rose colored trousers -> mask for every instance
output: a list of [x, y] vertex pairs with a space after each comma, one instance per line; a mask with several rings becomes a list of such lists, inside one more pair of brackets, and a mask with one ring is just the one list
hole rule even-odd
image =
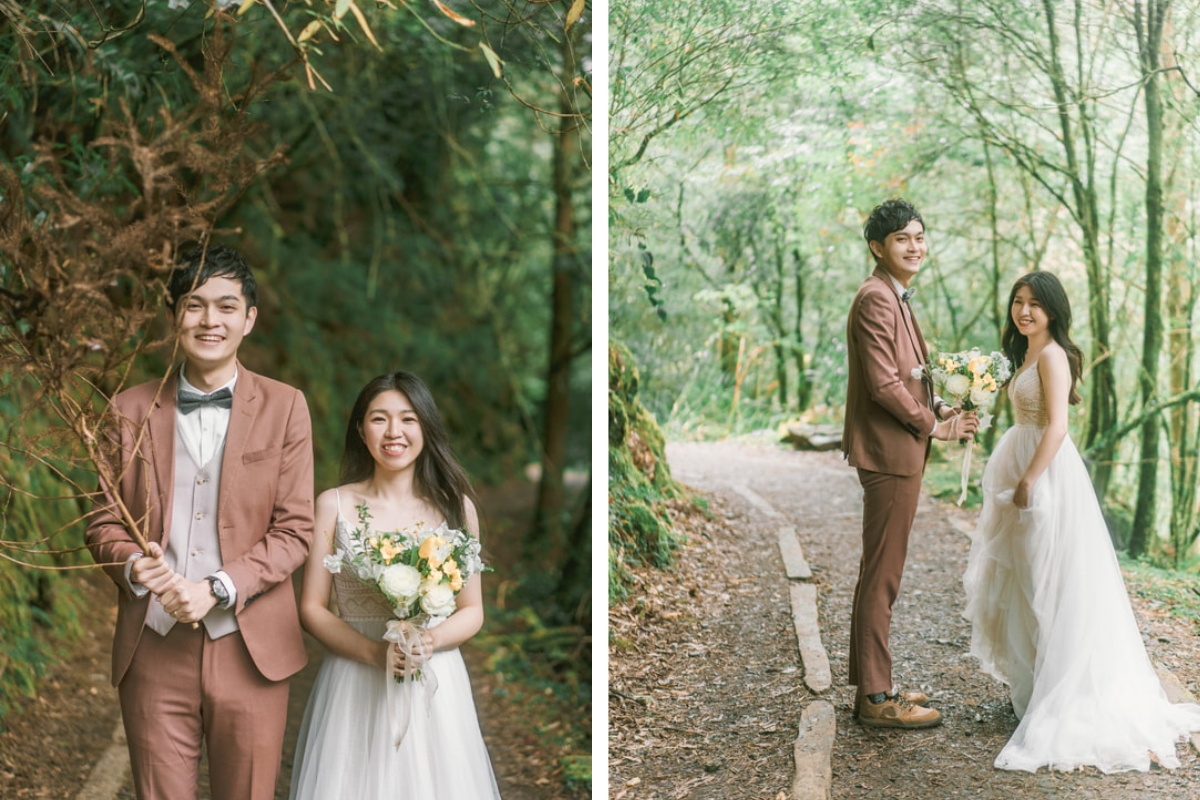
[[852, 610], [849, 655], [849, 684], [857, 686], [860, 694], [890, 692], [893, 686], [892, 661], [888, 644], [892, 609], [898, 593], [907, 553], [908, 542], [921, 490], [921, 475], [899, 476], [858, 469], [858, 476], [863, 489], [863, 551]]
[[197, 795], [202, 742], [206, 742], [212, 797], [244, 800], [273, 800], [278, 775], [286, 720], [289, 681], [269, 681], [258, 672], [238, 631], [213, 641], [204, 629], [177, 623], [164, 638], [149, 629], [143, 630], [134, 658], [118, 689], [131, 760], [134, 787], [140, 800], [193, 800]]

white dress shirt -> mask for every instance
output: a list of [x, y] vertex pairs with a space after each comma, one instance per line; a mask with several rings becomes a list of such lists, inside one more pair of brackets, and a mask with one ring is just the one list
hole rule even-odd
[[[189, 453], [198, 466], [202, 467], [206, 466], [225, 439], [232, 410], [212, 405], [204, 405], [188, 414], [176, 410], [176, 423], [177, 429]], [[186, 379], [182, 366], [179, 375], [179, 390], [201, 395], [209, 393], [198, 389]], [[226, 387], [232, 393], [237, 380], [236, 370], [233, 378], [213, 392]]]

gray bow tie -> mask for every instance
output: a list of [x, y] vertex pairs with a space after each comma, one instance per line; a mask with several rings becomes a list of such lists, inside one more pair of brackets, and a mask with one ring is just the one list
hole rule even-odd
[[183, 390], [179, 390], [177, 398], [177, 406], [180, 412], [186, 415], [203, 406], [214, 406], [227, 409], [232, 408], [232, 391], [226, 387], [209, 394], [200, 394]]
[[903, 302], [908, 303], [912, 297], [915, 293], [915, 287], [913, 288], [909, 288], [905, 290], [901, 293], [901, 298]]

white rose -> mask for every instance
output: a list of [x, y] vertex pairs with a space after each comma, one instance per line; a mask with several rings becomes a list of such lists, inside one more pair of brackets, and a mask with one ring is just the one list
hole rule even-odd
[[380, 588], [391, 597], [404, 599], [413, 597], [418, 591], [421, 581], [421, 576], [418, 570], [406, 564], [394, 564], [384, 568], [380, 574], [379, 581]]
[[966, 395], [970, 388], [970, 380], [967, 376], [960, 374], [949, 375], [946, 381], [945, 386], [947, 393], [957, 398], [961, 398]]
[[345, 553], [339, 549], [334, 553], [325, 557], [323, 561], [324, 567], [332, 574], [339, 574], [341, 570]]
[[990, 404], [993, 398], [993, 394], [986, 389], [980, 387], [976, 387], [971, 390], [970, 395], [971, 403], [977, 408], [982, 408]]
[[455, 593], [448, 584], [442, 583], [431, 585], [427, 582], [421, 586], [422, 595], [420, 603], [422, 610], [431, 616], [449, 616], [456, 608]]
[[913, 379], [917, 379], [919, 380], [923, 378], [924, 372], [923, 367], [916, 367], [911, 370], [910, 374]]

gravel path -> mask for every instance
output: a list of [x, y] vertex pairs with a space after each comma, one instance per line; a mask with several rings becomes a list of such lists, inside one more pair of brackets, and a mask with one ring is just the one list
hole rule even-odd
[[[973, 526], [977, 512], [923, 500], [917, 514], [901, 594], [895, 606], [891, 639], [897, 680], [906, 686], [928, 690], [945, 719], [944, 726], [928, 731], [881, 731], [859, 727], [850, 717], [851, 691], [846, 685], [849, 615], [860, 550], [861, 493], [854, 473], [836, 453], [797, 453], [773, 446], [724, 442], [671, 444], [667, 452], [674, 476], [725, 508], [710, 525], [708, 542], [693, 536], [675, 572], [686, 575], [692, 561], [711, 561], [710, 552], [732, 546], [745, 555], [725, 562], [723, 577], [709, 569], [709, 582], [776, 576], [778, 587], [757, 584], [757, 596], [765, 605], [746, 608], [752, 631], [787, 615], [786, 583], [771, 533], [782, 524], [794, 525], [819, 587], [820, 626], [833, 674], [833, 687], [826, 696], [837, 708], [837, 730], [832, 759], [832, 797], [909, 800], [1047, 798], [1111, 800], [1200, 798], [1200, 759], [1191, 747], [1178, 745], [1182, 768], [1106, 776], [1090, 769], [1067, 773], [1013, 773], [995, 770], [991, 762], [1017, 724], [1003, 686], [980, 672], [967, 654], [970, 632], [960, 613], [965, 602], [961, 582], [970, 542], [964, 532]], [[737, 794], [659, 792], [673, 779], [677, 788], [696, 775], [672, 774], [689, 762], [669, 747], [652, 781], [637, 780], [625, 757], [624, 715], [611, 711], [612, 797], [785, 797], [789, 783], [764, 785], [743, 782]], [[1200, 680], [1196, 633], [1185, 623], [1165, 617], [1135, 596], [1135, 608], [1152, 661], [1167, 666], [1194, 693]], [[812, 698], [800, 685], [799, 674], [769, 658], [765, 670], [741, 675], [741, 693], [756, 683], [765, 699], [791, 689], [786, 720], [776, 720], [776, 704], [762, 702], [772, 722], [790, 730], [770, 743], [789, 752], [801, 711]], [[786, 650], [795, 663], [795, 639], [784, 625], [769, 625], [782, 639], [776, 646], [740, 640], [737, 629], [704, 617], [717, 609], [701, 604], [688, 628], [708, 632], [691, 646], [740, 648], [746, 663]], [[718, 690], [704, 697], [709, 719], [696, 720], [694, 735], [701, 742], [715, 738], [724, 702]], [[629, 606], [618, 604], [613, 613], [613, 637], [629, 634], [627, 652], [635, 652], [641, 641], [621, 618]], [[626, 682], [628, 657], [616, 648], [610, 656], [614, 688], [638, 689]], [[673, 637], [659, 628], [682, 628], [669, 605], [663, 605], [651, 633]], [[723, 739], [726, 749], [761, 747], [761, 737], [744, 731], [735, 744]], [[642, 753], [642, 766], [659, 763], [653, 748]], [[669, 679], [676, 663], [650, 665]], [[741, 515], [741, 525], [727, 524]]]

